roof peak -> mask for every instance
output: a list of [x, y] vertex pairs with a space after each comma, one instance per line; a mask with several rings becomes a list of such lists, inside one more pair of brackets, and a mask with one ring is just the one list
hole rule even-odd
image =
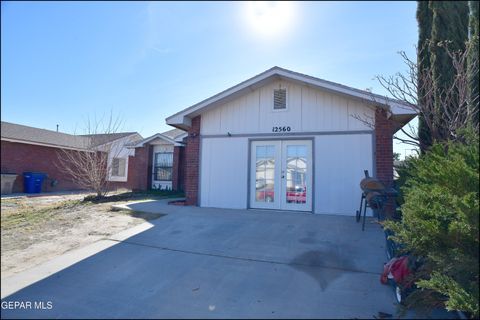
[[191, 118], [202, 113], [205, 109], [229, 100], [241, 94], [264, 84], [273, 78], [278, 76], [287, 80], [298, 82], [324, 90], [364, 101], [378, 107], [387, 107], [401, 113], [410, 113], [404, 110], [409, 107], [405, 102], [393, 99], [364, 90], [358, 89], [326, 80], [290, 70], [277, 66], [273, 67], [223, 91], [170, 116], [166, 120], [167, 124], [171, 125], [178, 128], [187, 129], [191, 124]]

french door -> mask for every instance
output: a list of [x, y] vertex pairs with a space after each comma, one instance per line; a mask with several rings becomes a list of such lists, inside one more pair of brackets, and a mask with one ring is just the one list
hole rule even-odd
[[250, 192], [250, 208], [256, 208], [307, 211], [312, 211], [312, 140], [272, 140], [268, 141], [251, 141]]

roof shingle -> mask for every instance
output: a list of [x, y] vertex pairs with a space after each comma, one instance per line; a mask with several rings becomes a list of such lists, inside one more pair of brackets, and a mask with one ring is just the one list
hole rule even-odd
[[107, 134], [83, 135], [74, 135], [43, 129], [17, 124], [1, 121], [1, 139], [11, 139], [27, 143], [29, 142], [50, 145], [56, 147], [60, 147], [78, 149], [84, 149], [101, 145], [136, 133], [134, 132], [117, 133]]

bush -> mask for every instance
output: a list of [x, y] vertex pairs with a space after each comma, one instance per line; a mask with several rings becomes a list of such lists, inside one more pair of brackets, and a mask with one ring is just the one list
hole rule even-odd
[[478, 317], [479, 312], [479, 166], [478, 135], [468, 137], [465, 143], [455, 142], [434, 145], [429, 152], [417, 159], [411, 161], [407, 171], [409, 175], [402, 188], [404, 199], [402, 207], [402, 222], [388, 221], [385, 226], [395, 232], [394, 240], [400, 243], [413, 255], [424, 258], [427, 272], [420, 275], [416, 284], [421, 289], [418, 293], [436, 297], [435, 301], [430, 301], [432, 306], [444, 303], [447, 310], [457, 310], [466, 312], [473, 317]]
[[402, 206], [405, 202], [404, 195], [404, 188], [409, 180], [412, 176], [415, 169], [418, 158], [417, 156], [409, 156], [398, 165], [395, 168], [398, 174], [398, 179], [394, 180], [395, 186], [394, 184], [395, 189], [399, 191], [396, 201], [398, 206]]

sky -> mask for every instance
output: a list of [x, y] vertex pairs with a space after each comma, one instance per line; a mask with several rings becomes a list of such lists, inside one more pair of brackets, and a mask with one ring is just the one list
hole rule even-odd
[[[122, 120], [122, 131], [136, 131], [145, 137], [170, 129], [164, 119], [173, 114], [270, 68], [276, 66], [361, 89], [371, 89], [374, 93], [387, 94], [374, 78], [377, 75], [392, 75], [406, 70], [398, 51], [405, 51], [411, 58], [415, 58], [415, 45], [417, 41], [416, 2], [312, 2], [270, 3], [230, 2], [9, 2], [1, 1], [1, 119], [7, 121], [55, 131], [58, 123], [61, 132], [83, 134], [87, 120], [108, 118], [110, 114]], [[407, 155], [411, 147], [394, 142], [394, 151]]]

